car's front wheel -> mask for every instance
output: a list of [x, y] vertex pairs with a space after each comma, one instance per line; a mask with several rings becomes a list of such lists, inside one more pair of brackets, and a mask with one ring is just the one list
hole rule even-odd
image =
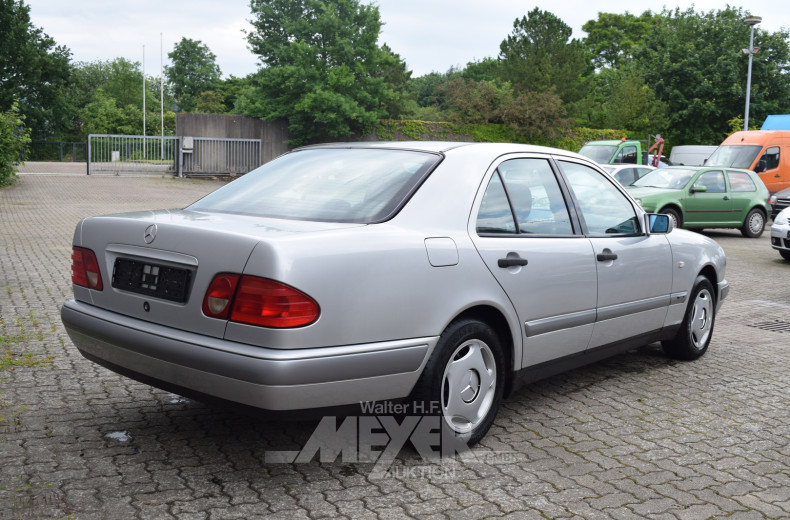
[[766, 221], [765, 216], [761, 210], [754, 208], [748, 213], [741, 229], [741, 232], [744, 237], [751, 238], [757, 238], [761, 236], [764, 230]]
[[671, 208], [664, 208], [659, 212], [668, 216], [672, 222], [674, 228], [680, 228], [682, 221], [679, 213], [675, 210]]
[[671, 357], [683, 360], [693, 360], [702, 356], [706, 351], [711, 340], [715, 321], [715, 292], [712, 284], [709, 279], [701, 275], [696, 279], [681, 327], [673, 339], [662, 342], [663, 350]]
[[488, 324], [472, 319], [462, 319], [452, 322], [442, 334], [417, 384], [413, 395], [415, 403], [419, 404], [421, 410], [431, 410], [442, 417], [442, 428], [446, 428], [468, 446], [474, 445], [484, 436], [494, 421], [502, 398], [504, 385], [504, 354], [498, 336]]

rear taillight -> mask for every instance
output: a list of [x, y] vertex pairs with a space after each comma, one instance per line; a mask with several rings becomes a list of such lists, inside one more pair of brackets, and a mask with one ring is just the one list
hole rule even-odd
[[305, 294], [287, 285], [267, 279], [251, 276], [241, 276], [229, 274], [219, 274], [212, 280], [203, 303], [203, 311], [207, 316], [229, 320], [252, 325], [275, 328], [291, 328], [309, 325], [318, 319], [320, 312], [317, 302]]
[[206, 293], [203, 303], [203, 313], [211, 317], [222, 319], [227, 319], [231, 307], [230, 305], [238, 283], [239, 276], [234, 274], [218, 274], [212, 281]]
[[94, 252], [88, 249], [74, 246], [72, 254], [72, 282], [78, 285], [99, 291], [103, 290], [103, 284], [97, 258]]

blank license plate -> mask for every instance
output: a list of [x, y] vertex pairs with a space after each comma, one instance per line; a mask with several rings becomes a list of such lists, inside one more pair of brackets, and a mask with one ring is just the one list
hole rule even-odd
[[176, 302], [182, 303], [186, 302], [191, 271], [185, 269], [172, 267], [122, 258], [116, 258], [114, 266], [112, 280], [112, 287], [123, 290]]

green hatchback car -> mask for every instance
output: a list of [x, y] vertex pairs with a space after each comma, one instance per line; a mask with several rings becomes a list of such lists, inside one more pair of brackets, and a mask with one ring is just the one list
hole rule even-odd
[[769, 192], [759, 177], [752, 171], [719, 167], [664, 167], [652, 171], [625, 188], [642, 206], [645, 211], [669, 215], [676, 227], [692, 229], [713, 228], [739, 228], [744, 237], [757, 238], [763, 233], [767, 217], [771, 212], [768, 202]]

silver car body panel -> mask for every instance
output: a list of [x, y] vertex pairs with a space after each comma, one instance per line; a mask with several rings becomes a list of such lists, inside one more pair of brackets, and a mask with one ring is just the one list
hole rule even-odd
[[[513, 371], [680, 324], [694, 280], [705, 267], [716, 273], [720, 301], [726, 293], [724, 252], [710, 239], [684, 230], [639, 237], [480, 237], [474, 223], [484, 188], [498, 161], [515, 156], [555, 157], [558, 151], [525, 145], [434, 143], [375, 143], [358, 146], [445, 151], [444, 160], [396, 215], [385, 222], [370, 225], [285, 220], [185, 210], [142, 212], [84, 219], [76, 228], [73, 244], [96, 252], [105, 288], [101, 292], [74, 285], [74, 299], [62, 307], [63, 323], [76, 346], [86, 355], [139, 374], [232, 401], [275, 410], [309, 408], [404, 397], [410, 393], [444, 328], [463, 312], [483, 308], [500, 315], [506, 326]], [[321, 305], [320, 319], [307, 326], [282, 331], [207, 317], [202, 312], [202, 300], [213, 277], [223, 271], [280, 280], [310, 296]], [[176, 303], [112, 288], [113, 262], [121, 256], [185, 268], [193, 274], [186, 303]], [[527, 267], [496, 268], [496, 260], [513, 252], [530, 259]], [[595, 255], [606, 247], [622, 256], [613, 262], [598, 262]], [[154, 223], [157, 229], [152, 242], [147, 231]], [[569, 153], [560, 157], [584, 161], [579, 155]], [[639, 216], [643, 212], [627, 194]]]

